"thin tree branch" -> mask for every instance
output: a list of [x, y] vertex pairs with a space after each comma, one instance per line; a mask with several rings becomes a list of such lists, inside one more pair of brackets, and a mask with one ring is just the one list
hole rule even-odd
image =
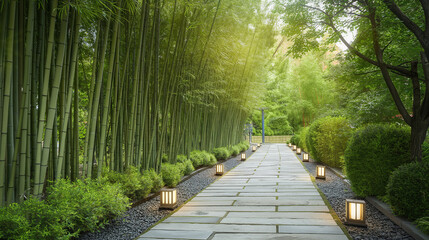
[[[425, 50], [425, 52], [429, 52], [429, 39], [425, 37], [425, 32], [404, 13], [401, 10], [397, 4], [392, 0], [384, 0], [384, 2], [390, 10], [392, 12], [396, 15], [398, 19], [400, 19], [405, 26], [414, 34]], [[429, 10], [429, 7], [426, 7], [425, 13], [425, 17], [426, 15]], [[420, 0], [423, 2], [427, 2], [429, 0]]]

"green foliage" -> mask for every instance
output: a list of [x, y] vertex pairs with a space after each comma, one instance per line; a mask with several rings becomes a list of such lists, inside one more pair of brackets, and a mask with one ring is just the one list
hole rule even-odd
[[413, 162], [401, 166], [394, 171], [390, 177], [386, 190], [388, 199], [395, 214], [406, 217], [411, 220], [414, 220], [421, 217], [425, 217], [429, 216], [429, 162]]
[[209, 163], [208, 161], [208, 166], [212, 166], [216, 164], [217, 162], [217, 160], [214, 154], [208, 153], [210, 158]]
[[296, 145], [298, 144], [300, 138], [299, 135], [295, 134], [291, 137], [290, 142], [291, 144]]
[[232, 145], [229, 149], [229, 153], [230, 151], [231, 156], [237, 156], [240, 152], [241, 149], [237, 146], [235, 144], [233, 147]]
[[153, 193], [155, 193], [159, 191], [164, 185], [163, 179], [159, 174], [158, 175], [154, 169], [150, 169], [145, 171], [144, 170], [143, 176], [148, 178], [151, 179], [152, 184], [151, 191]]
[[168, 163], [169, 161], [168, 155], [165, 153], [163, 153], [161, 159], [162, 163]]
[[180, 182], [182, 175], [182, 173], [181, 168], [175, 165], [167, 163], [161, 165], [161, 175], [164, 183], [169, 187], [174, 187]]
[[123, 193], [119, 184], [109, 184], [105, 181], [87, 180], [86, 181], [78, 180], [72, 183], [64, 179], [56, 182], [53, 186], [48, 189], [48, 196], [46, 200], [53, 208], [64, 216], [63, 222], [67, 224], [71, 233], [75, 233], [89, 231], [94, 231], [108, 222], [108, 220], [124, 213], [130, 205], [129, 200]]
[[137, 199], [146, 197], [151, 191], [152, 185], [152, 180], [150, 177], [140, 174], [137, 168], [131, 166], [124, 173], [120, 173], [112, 171], [105, 173], [105, 177], [108, 182], [112, 183], [116, 183], [120, 184], [126, 196], [133, 199]]
[[309, 129], [309, 127], [303, 127], [305, 128], [301, 128], [298, 133], [299, 135], [299, 140], [297, 145], [305, 151], [308, 151], [308, 148], [306, 144], [306, 140]]
[[327, 117], [320, 119], [319, 131], [312, 131], [313, 135], [311, 137], [315, 139], [316, 144], [314, 148], [317, 153], [318, 161], [322, 162], [330, 166], [335, 167], [342, 167], [344, 164], [343, 157], [345, 149], [346, 149], [348, 140], [352, 132], [352, 129], [349, 124], [347, 120], [343, 117]]
[[197, 150], [195, 150], [190, 153], [190, 160], [192, 161], [194, 168], [197, 168], [203, 164], [204, 160], [204, 156], [202, 152]]
[[423, 232], [427, 234], [429, 234], [429, 217], [424, 217], [417, 219], [415, 222], [418, 228]]
[[57, 208], [50, 205], [43, 201], [38, 200], [32, 197], [20, 204], [14, 203], [6, 207], [0, 208], [0, 239], [18, 239], [22, 240], [33, 239], [69, 239], [78, 235], [76, 233], [72, 234], [68, 232], [68, 228], [72, 226], [68, 219], [70, 212], [63, 208]]
[[182, 175], [188, 175], [192, 173], [195, 169], [193, 165], [191, 160], [187, 160], [181, 163], [177, 163], [176, 165], [182, 165]]
[[240, 146], [241, 150], [241, 152], [245, 151], [250, 148], [250, 143], [247, 141], [243, 141], [238, 144]]
[[360, 196], [377, 195], [385, 195], [385, 190], [390, 174], [399, 166], [410, 161], [409, 145], [410, 139], [409, 129], [391, 125], [385, 125], [377, 124], [368, 126], [358, 129], [352, 136], [345, 152], [345, 164], [347, 175], [351, 182], [352, 188], [355, 193]]
[[226, 147], [222, 147], [220, 148], [216, 148], [212, 150], [212, 153], [215, 155], [216, 159], [221, 160], [226, 160], [230, 155], [230, 154], [227, 148]]
[[188, 160], [187, 156], [180, 154], [181, 155], [177, 155], [176, 160], [176, 162], [182, 163]]

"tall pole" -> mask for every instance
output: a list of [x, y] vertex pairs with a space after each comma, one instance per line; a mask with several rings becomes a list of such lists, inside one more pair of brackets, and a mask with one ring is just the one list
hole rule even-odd
[[265, 143], [265, 134], [264, 119], [264, 108], [261, 108], [262, 116], [262, 143]]

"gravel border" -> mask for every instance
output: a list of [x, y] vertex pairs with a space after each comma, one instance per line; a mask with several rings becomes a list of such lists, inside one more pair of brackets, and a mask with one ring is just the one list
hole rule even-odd
[[[367, 219], [366, 221], [367, 227], [359, 227], [347, 225], [344, 225], [350, 235], [354, 239], [359, 240], [363, 239], [367, 240], [410, 240], [415, 239], [393, 222], [376, 208], [367, 201], [366, 202], [366, 213]], [[349, 185], [329, 168], [326, 168], [326, 180], [315, 179], [316, 186], [322, 191], [343, 224], [345, 223], [345, 199], [355, 199], [366, 200], [356, 196]], [[310, 158], [310, 162], [302, 162], [302, 163], [310, 174], [315, 178], [316, 166], [322, 164], [314, 162], [314, 160]], [[302, 155], [295, 155], [302, 161]]]
[[[137, 238], [149, 228], [165, 217], [172, 213], [173, 210], [158, 210], [160, 199], [159, 194], [147, 198], [139, 204], [135, 204], [122, 216], [110, 221], [110, 223], [97, 231], [93, 232], [82, 233], [79, 237], [80, 240], [128, 240]], [[193, 197], [221, 176], [215, 176], [215, 166], [211, 167], [196, 170], [190, 177], [186, 177], [177, 185], [178, 197], [178, 207]], [[235, 157], [219, 162], [224, 163], [224, 167], [225, 173], [241, 163], [241, 156], [240, 154]], [[251, 146], [246, 152], [246, 158], [250, 157], [252, 153]]]

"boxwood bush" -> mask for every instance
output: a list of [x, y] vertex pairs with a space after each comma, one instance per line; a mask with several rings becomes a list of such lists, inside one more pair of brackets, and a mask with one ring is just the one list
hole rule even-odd
[[180, 168], [180, 167], [177, 166], [172, 164], [166, 163], [161, 165], [161, 174], [163, 181], [167, 187], [175, 187], [180, 181], [182, 176], [182, 172]]
[[176, 166], [179, 166], [181, 168], [182, 174], [183, 175], [188, 175], [192, 173], [195, 169], [192, 163], [193, 162], [189, 160], [185, 160], [187, 161], [181, 162], [176, 163]]
[[308, 148], [306, 144], [306, 137], [308, 134], [309, 127], [304, 127], [299, 130], [298, 146], [305, 151], [308, 151]]
[[230, 155], [230, 154], [227, 148], [226, 147], [222, 147], [220, 148], [216, 148], [212, 150], [212, 152], [218, 161], [219, 160], [226, 160]]
[[376, 125], [371, 125], [358, 129], [351, 138], [345, 152], [345, 164], [347, 175], [350, 180], [353, 191], [360, 196], [366, 196], [370, 195], [381, 196], [385, 195], [387, 182], [391, 173], [399, 166], [410, 161], [409, 146], [410, 136], [409, 129], [392, 125], [384, 125], [378, 124]]
[[298, 145], [300, 137], [299, 139], [299, 136], [297, 132], [296, 134], [295, 134], [291, 137], [290, 142], [292, 145]]
[[403, 165], [393, 172], [387, 185], [387, 198], [395, 214], [406, 217], [411, 220], [414, 220], [421, 217], [425, 217], [429, 216], [429, 162], [415, 162]]
[[143, 176], [145, 176], [151, 179], [152, 183], [151, 192], [154, 193], [158, 192], [164, 185], [163, 179], [162, 178], [154, 169], [150, 169], [143, 172]]
[[351, 136], [352, 130], [346, 118], [342, 117], [325, 117], [315, 121], [310, 127], [305, 135], [306, 139], [306, 146], [312, 156], [315, 160], [326, 164], [333, 167], [342, 167], [344, 164], [343, 156], [346, 148], [348, 140]]
[[203, 164], [204, 160], [204, 156], [202, 152], [197, 150], [195, 150], [190, 153], [190, 160], [192, 161], [194, 168], [197, 168]]
[[229, 153], [230, 151], [231, 156], [237, 156], [241, 151], [241, 150], [238, 146], [234, 145], [235, 146], [231, 146], [229, 149]]

